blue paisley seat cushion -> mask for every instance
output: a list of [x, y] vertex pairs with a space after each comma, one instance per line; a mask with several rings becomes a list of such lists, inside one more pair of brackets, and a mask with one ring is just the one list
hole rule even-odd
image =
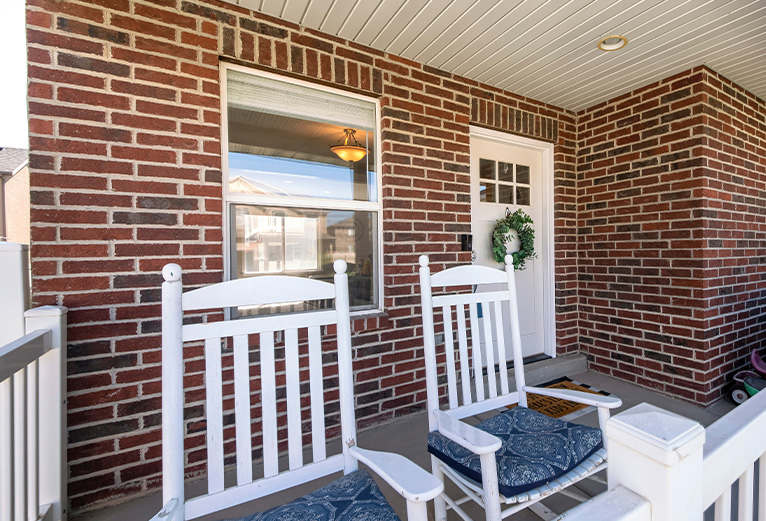
[[[502, 441], [502, 446], [496, 453], [499, 490], [506, 498], [537, 488], [564, 475], [602, 447], [602, 437], [600, 429], [575, 424], [552, 418], [532, 410], [519, 406], [478, 423], [476, 427], [497, 437]], [[481, 469], [479, 456], [443, 436], [436, 430], [428, 435], [428, 451], [452, 468], [476, 482], [481, 482]]]
[[281, 506], [262, 512], [240, 518], [235, 521], [401, 521], [388, 503], [368, 471], [363, 469], [346, 475], [314, 492]]

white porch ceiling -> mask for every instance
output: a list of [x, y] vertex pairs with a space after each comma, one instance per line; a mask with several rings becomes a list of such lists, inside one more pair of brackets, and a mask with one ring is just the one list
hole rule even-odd
[[[575, 111], [581, 110], [703, 63], [761, 98], [766, 100], [766, 0], [362, 0], [224, 0], [244, 7], [397, 55], [522, 95]], [[611, 35], [624, 35], [629, 43], [622, 51], [604, 52], [597, 49], [598, 40]]]

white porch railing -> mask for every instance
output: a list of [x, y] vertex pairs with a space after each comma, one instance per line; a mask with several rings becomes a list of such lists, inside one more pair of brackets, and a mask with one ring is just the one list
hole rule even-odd
[[66, 307], [47, 306], [26, 310], [29, 292], [27, 246], [0, 242], [0, 365], [0, 521], [66, 521], [66, 437], [65, 369], [66, 329]]
[[[766, 392], [760, 392], [705, 430], [696, 422], [647, 404], [641, 404], [617, 415], [606, 424], [609, 450], [608, 491], [561, 515], [558, 519], [569, 521], [701, 521], [711, 505], [715, 521], [766, 521]], [[732, 488], [736, 484], [737, 501], [732, 505]]]

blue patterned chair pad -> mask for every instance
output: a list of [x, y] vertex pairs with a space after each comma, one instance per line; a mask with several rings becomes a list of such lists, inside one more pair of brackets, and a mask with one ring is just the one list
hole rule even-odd
[[304, 496], [284, 505], [262, 512], [240, 518], [235, 521], [401, 521], [388, 503], [367, 470], [362, 469], [348, 474], [308, 495]]
[[[539, 487], [564, 475], [602, 447], [602, 438], [600, 429], [575, 424], [552, 418], [532, 410], [519, 406], [478, 423], [476, 427], [497, 437], [502, 441], [502, 446], [496, 453], [499, 490], [505, 497], [510, 497]], [[460, 473], [477, 482], [481, 482], [481, 469], [479, 456], [446, 438], [435, 430], [428, 435], [428, 451]]]

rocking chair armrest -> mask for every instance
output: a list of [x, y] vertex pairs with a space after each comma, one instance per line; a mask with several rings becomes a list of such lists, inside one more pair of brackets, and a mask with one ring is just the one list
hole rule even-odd
[[613, 409], [622, 405], [621, 399], [613, 396], [606, 396], [598, 394], [572, 390], [564, 389], [543, 388], [528, 386], [524, 386], [523, 390], [528, 393], [537, 394], [566, 400], [602, 408]]
[[174, 521], [177, 516], [177, 513], [179, 513], [179, 503], [178, 498], [173, 498], [165, 504], [161, 510], [156, 515], [152, 517], [150, 521]]
[[493, 435], [479, 429], [462, 421], [453, 418], [441, 411], [435, 411], [438, 424], [438, 432], [447, 438], [465, 448], [478, 455], [494, 453], [501, 447], [502, 443], [500, 439]]
[[395, 453], [375, 451], [360, 448], [355, 446], [349, 449], [350, 454], [359, 461], [366, 465], [383, 479], [393, 488], [408, 501], [419, 503], [429, 501], [443, 492], [443, 483], [431, 474], [405, 457]]

